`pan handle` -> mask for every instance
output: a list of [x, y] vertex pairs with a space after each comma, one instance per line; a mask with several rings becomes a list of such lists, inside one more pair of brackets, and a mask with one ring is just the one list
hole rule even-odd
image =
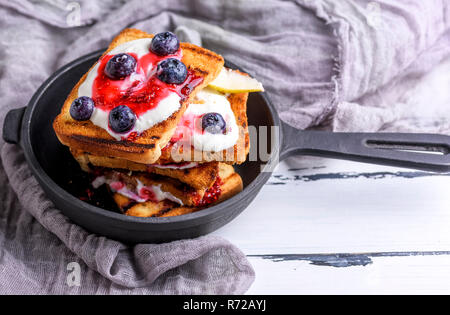
[[283, 123], [283, 143], [280, 155], [280, 161], [294, 154], [301, 154], [349, 160], [390, 166], [403, 167], [427, 171], [440, 172], [450, 172], [450, 136], [434, 134], [400, 133], [346, 133], [319, 131], [301, 131]]
[[15, 144], [19, 144], [20, 140], [21, 127], [22, 123], [23, 116], [26, 109], [26, 107], [10, 110], [6, 115], [4, 120], [3, 129], [3, 133], [2, 135], [5, 142]]

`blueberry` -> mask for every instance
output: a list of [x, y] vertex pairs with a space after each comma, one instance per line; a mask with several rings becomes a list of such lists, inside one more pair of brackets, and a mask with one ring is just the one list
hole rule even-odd
[[74, 100], [72, 103], [69, 111], [72, 118], [78, 121], [84, 121], [90, 119], [94, 109], [94, 102], [91, 98], [86, 96], [82, 96]]
[[150, 48], [152, 52], [156, 54], [161, 56], [165, 56], [170, 54], [174, 54], [179, 48], [180, 44], [178, 39], [175, 34], [174, 34], [170, 32], [164, 32], [156, 34], [152, 40]]
[[226, 123], [221, 114], [213, 112], [212, 113], [208, 113], [203, 115], [202, 118], [202, 130], [208, 132], [212, 134], [217, 134], [222, 133], [223, 135], [226, 131]]
[[105, 74], [111, 79], [115, 80], [124, 78], [134, 72], [136, 67], [136, 62], [135, 58], [128, 54], [123, 53], [115, 55], [108, 61], [104, 70]]
[[118, 133], [124, 133], [132, 129], [135, 124], [136, 119], [136, 115], [128, 106], [124, 105], [119, 105], [110, 111], [109, 116], [109, 122], [110, 128], [114, 131]]
[[162, 61], [158, 64], [157, 71], [157, 77], [162, 81], [169, 84], [179, 84], [183, 83], [186, 79], [187, 75], [187, 69], [185, 65], [179, 60], [174, 58], [169, 58]]

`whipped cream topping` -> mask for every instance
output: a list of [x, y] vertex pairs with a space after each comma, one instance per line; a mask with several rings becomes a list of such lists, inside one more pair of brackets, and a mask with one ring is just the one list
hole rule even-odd
[[[230, 103], [225, 95], [217, 91], [210, 88], [205, 88], [196, 94], [197, 99], [202, 103], [193, 103], [189, 105], [180, 122], [178, 125], [173, 138], [178, 145], [187, 142], [193, 145], [195, 149], [202, 151], [218, 152], [232, 147], [236, 144], [239, 137], [239, 129]], [[224, 134], [213, 134], [206, 131], [202, 131], [201, 126], [201, 119], [203, 115], [211, 112], [219, 113], [224, 119], [226, 123], [226, 130]]]
[[166, 192], [161, 189], [161, 185], [158, 185], [146, 186], [141, 182], [137, 179], [136, 180], [138, 184], [137, 187], [137, 191], [140, 192], [143, 190], [148, 190], [152, 192], [156, 201], [168, 200], [172, 201], [181, 205], [183, 205], [183, 202], [172, 194], [170, 192]]
[[149, 110], [137, 117], [134, 127], [129, 132], [120, 134], [115, 132], [109, 128], [109, 112], [98, 108], [95, 108], [93, 113], [90, 119], [92, 123], [104, 129], [117, 140], [128, 137], [131, 133], [136, 132], [140, 133], [165, 120], [171, 116], [175, 112], [179, 110], [180, 106], [180, 97], [175, 93], [170, 93], [167, 97], [160, 101], [158, 106]]
[[[169, 192], [164, 191], [161, 189], [161, 185], [155, 185], [147, 186], [142, 183], [139, 179], [136, 179], [137, 186], [133, 189], [129, 188], [124, 182], [118, 180], [107, 178], [104, 176], [98, 176], [93, 180], [91, 184], [95, 189], [99, 188], [102, 184], [107, 184], [111, 190], [139, 203], [145, 202], [150, 200], [155, 202], [159, 202], [165, 200], [169, 200], [179, 204], [183, 205], [182, 201]], [[151, 193], [151, 199], [149, 196]]]
[[[142, 132], [163, 121], [170, 117], [173, 113], [179, 110], [181, 97], [175, 92], [169, 91], [166, 97], [160, 100], [158, 104], [154, 107], [137, 116], [136, 122], [133, 128], [125, 133], [117, 133], [109, 128], [109, 110], [105, 110], [96, 106], [90, 119], [92, 123], [104, 129], [113, 137], [117, 140], [126, 138], [133, 133], [141, 134]], [[93, 92], [94, 82], [98, 76], [99, 67], [103, 58], [121, 53], [135, 54], [138, 59], [148, 54], [152, 54], [150, 51], [151, 38], [145, 38], [127, 42], [120, 45], [109, 51], [107, 55], [101, 58], [94, 67], [90, 70], [85, 79], [78, 89], [78, 97], [84, 96], [93, 97]], [[155, 74], [158, 62], [168, 58], [176, 58], [181, 60], [181, 48], [176, 55], [170, 55], [163, 57], [154, 58], [155, 62], [150, 62], [143, 73], [134, 73], [122, 80], [117, 80], [112, 83], [119, 84], [119, 93], [124, 92], [132, 86], [137, 85], [144, 84]]]

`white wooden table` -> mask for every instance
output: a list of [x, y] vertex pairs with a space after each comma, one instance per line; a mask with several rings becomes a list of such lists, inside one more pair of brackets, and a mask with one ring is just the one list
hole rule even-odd
[[255, 200], [242, 214], [229, 224], [214, 233], [232, 241], [247, 255], [256, 272], [256, 279], [247, 294], [423, 294], [450, 293], [450, 174], [437, 175], [418, 171], [311, 157], [296, 157], [281, 163]]

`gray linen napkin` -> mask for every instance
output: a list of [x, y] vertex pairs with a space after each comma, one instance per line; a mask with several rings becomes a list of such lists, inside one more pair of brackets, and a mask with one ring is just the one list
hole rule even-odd
[[[90, 234], [67, 219], [46, 197], [24, 161], [24, 155], [17, 146], [5, 145], [10, 148], [2, 151], [2, 161], [11, 186], [16, 195], [20, 197], [21, 211], [16, 196], [8, 189], [2, 189], [2, 198], [5, 208], [1, 212], [0, 235], [2, 243], [2, 258], [0, 278], [0, 292], [13, 292], [17, 294], [52, 293], [115, 294], [113, 293], [193, 294], [244, 293], [253, 281], [254, 272], [242, 252], [225, 240], [211, 236], [162, 244], [141, 244], [134, 246], [128, 246], [112, 240]], [[68, 286], [67, 277], [70, 273], [66, 268], [72, 261], [82, 265], [80, 286]], [[3, 180], [5, 176], [2, 170], [0, 176]]]
[[[406, 102], [405, 91], [418, 82], [450, 56], [450, 7], [445, 0], [415, 1], [356, 1], [198, 0], [143, 1], [74, 1], [52, 0], [39, 1], [23, 0], [10, 1], [0, 0], [0, 75], [0, 124], [8, 110], [25, 105], [35, 90], [57, 67], [86, 53], [106, 46], [113, 36], [126, 27], [134, 27], [154, 33], [164, 30], [178, 30], [179, 34], [218, 52], [245, 69], [262, 81], [284, 120], [301, 129], [320, 125], [326, 129], [344, 131], [425, 130], [429, 132], [449, 132], [449, 111], [435, 110], [427, 111], [427, 121]], [[244, 293], [253, 281], [253, 270], [241, 252], [224, 240], [211, 236], [159, 245], [142, 244], [131, 247], [87, 233], [67, 220], [46, 198], [30, 172], [18, 147], [5, 144], [0, 140], [2, 163], [0, 177], [2, 210], [0, 216], [0, 293]], [[77, 261], [81, 267], [82, 281], [79, 287], [66, 285], [67, 265]]]

